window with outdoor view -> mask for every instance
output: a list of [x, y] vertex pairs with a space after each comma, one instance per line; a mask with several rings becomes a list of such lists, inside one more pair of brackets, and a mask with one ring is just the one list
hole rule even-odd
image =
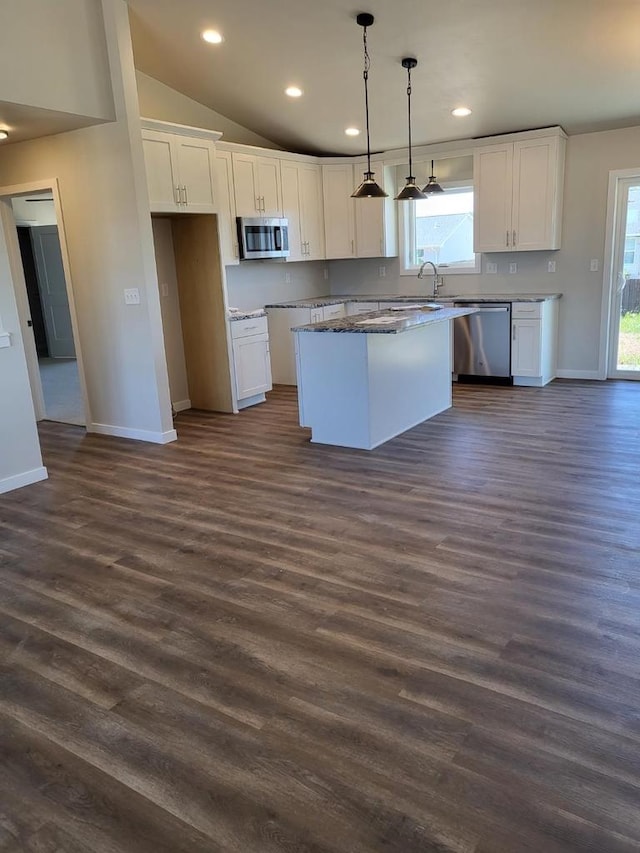
[[473, 185], [447, 186], [443, 184], [444, 192], [430, 195], [427, 199], [403, 204], [404, 232], [404, 273], [414, 273], [424, 261], [431, 261], [444, 271], [453, 272], [480, 272], [479, 256], [473, 252]]

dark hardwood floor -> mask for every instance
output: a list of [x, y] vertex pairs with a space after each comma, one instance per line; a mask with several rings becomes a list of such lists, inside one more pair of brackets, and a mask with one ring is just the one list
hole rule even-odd
[[557, 382], [544, 389], [458, 387], [453, 409], [370, 453], [311, 445], [297, 423], [294, 390], [277, 388], [266, 403], [236, 417], [189, 412], [178, 416], [179, 443], [162, 447], [85, 434], [80, 428], [48, 423], [40, 428], [49, 481], [0, 497], [0, 852], [5, 853], [470, 853], [629, 853], [640, 849], [640, 384]]

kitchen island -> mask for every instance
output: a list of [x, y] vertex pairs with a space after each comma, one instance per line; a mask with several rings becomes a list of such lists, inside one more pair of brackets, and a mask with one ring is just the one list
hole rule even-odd
[[474, 308], [447, 308], [434, 304], [424, 304], [325, 321], [294, 328], [296, 355], [300, 425], [312, 428], [312, 442], [370, 450], [450, 407], [452, 403], [451, 378], [451, 349], [452, 319], [475, 312]]

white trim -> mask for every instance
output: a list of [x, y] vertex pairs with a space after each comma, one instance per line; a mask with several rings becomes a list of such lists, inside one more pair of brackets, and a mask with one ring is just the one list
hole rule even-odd
[[112, 437], [118, 437], [141, 441], [158, 444], [166, 444], [177, 440], [177, 434], [175, 428], [164, 432], [151, 431], [121, 427], [105, 424], [91, 423], [87, 425], [87, 432], [95, 433]]
[[617, 229], [618, 189], [620, 180], [640, 178], [640, 167], [632, 169], [616, 170], [609, 172], [605, 245], [605, 251], [603, 265], [603, 278], [599, 358], [598, 379], [606, 379], [609, 372], [611, 337], [610, 333], [612, 304], [614, 293], [614, 262], [615, 235]]
[[607, 377], [600, 375], [600, 370], [583, 370], [561, 369], [556, 370], [556, 378], [583, 380], [603, 380]]
[[222, 137], [222, 132], [201, 128], [183, 125], [145, 117], [141, 117], [140, 120], [142, 129], [163, 132], [187, 137], [207, 139], [215, 142]]
[[4, 493], [30, 485], [34, 483], [42, 481], [48, 478], [47, 468], [43, 466], [29, 471], [0, 480], [0, 494]]
[[[88, 423], [91, 419], [90, 410], [73, 288], [71, 272], [58, 179], [53, 178], [20, 184], [0, 187], [0, 197], [10, 203], [10, 197], [45, 191], [50, 191], [53, 195], [57, 229], [67, 293], [80, 387], [85, 418]], [[12, 212], [13, 231], [8, 233], [6, 223], [4, 229], [13, 279], [13, 285], [21, 327], [27, 329], [27, 321], [30, 315], [23, 269], [22, 259], [19, 249], [15, 219]], [[21, 333], [28, 369], [36, 420], [43, 420], [46, 416], [45, 407], [34, 336], [32, 332], [28, 334]]]
[[172, 402], [172, 405], [174, 412], [179, 412], [187, 410], [192, 408], [192, 405], [190, 399], [180, 401]]

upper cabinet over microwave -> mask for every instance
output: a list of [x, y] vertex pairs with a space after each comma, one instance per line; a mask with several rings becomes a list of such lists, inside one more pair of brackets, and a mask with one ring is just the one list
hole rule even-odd
[[510, 252], [559, 249], [561, 244], [561, 225], [566, 137], [560, 129], [537, 137], [478, 148], [474, 154], [474, 248], [476, 252]]

